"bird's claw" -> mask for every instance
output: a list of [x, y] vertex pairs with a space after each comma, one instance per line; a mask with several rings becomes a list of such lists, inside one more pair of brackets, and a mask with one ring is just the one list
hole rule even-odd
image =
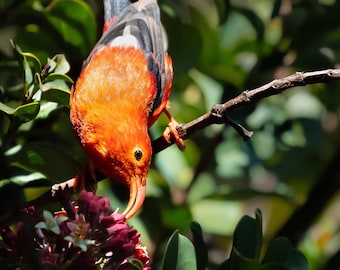
[[185, 149], [184, 141], [183, 140], [180, 136], [177, 128], [179, 125], [171, 116], [170, 122], [164, 131], [163, 134], [164, 139], [169, 143], [172, 143], [171, 137], [173, 137], [178, 148], [182, 151], [186, 150]]

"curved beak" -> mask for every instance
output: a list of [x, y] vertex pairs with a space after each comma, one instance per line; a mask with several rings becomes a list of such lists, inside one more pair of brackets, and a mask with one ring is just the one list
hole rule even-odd
[[135, 177], [131, 179], [129, 188], [130, 190], [130, 195], [128, 204], [126, 208], [123, 213], [124, 216], [125, 214], [126, 219], [130, 219], [131, 218], [139, 211], [143, 204], [146, 194], [146, 179], [144, 178]]

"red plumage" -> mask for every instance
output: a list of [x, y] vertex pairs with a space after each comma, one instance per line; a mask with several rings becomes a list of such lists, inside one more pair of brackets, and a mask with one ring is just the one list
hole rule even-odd
[[84, 63], [82, 71], [71, 94], [70, 105], [70, 116], [75, 132], [79, 137], [82, 145], [96, 167], [106, 175], [127, 184], [130, 189], [130, 200], [124, 213], [128, 219], [136, 214], [144, 202], [146, 181], [152, 153], [150, 138], [148, 134], [148, 129], [166, 109], [170, 92], [173, 76], [171, 59], [164, 50], [158, 4], [155, 0], [141, 0], [133, 3], [127, 0], [104, 1], [106, 22], [103, 35], [98, 42]]

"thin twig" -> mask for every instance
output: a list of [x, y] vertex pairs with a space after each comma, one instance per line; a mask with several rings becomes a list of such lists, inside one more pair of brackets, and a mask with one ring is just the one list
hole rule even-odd
[[[231, 126], [241, 135], [244, 140], [249, 140], [253, 132], [248, 130], [241, 125], [230, 118], [229, 113], [239, 108], [245, 107], [251, 104], [258, 102], [266, 97], [278, 94], [290, 88], [307, 85], [307, 84], [324, 83], [331, 81], [340, 80], [340, 69], [327, 69], [329, 70], [324, 70], [309, 72], [298, 72], [292, 75], [280, 79], [276, 79], [269, 83], [252, 90], [246, 90], [244, 91], [236, 97], [222, 104], [215, 104], [210, 111], [186, 124], [180, 124], [177, 128], [179, 136], [184, 140], [190, 137], [198, 131], [203, 129], [212, 124], [227, 124]], [[56, 188], [65, 186], [72, 187], [75, 179], [71, 179], [57, 185], [37, 199], [29, 203], [34, 204], [43, 205], [43, 202], [53, 199], [55, 190]], [[172, 139], [170, 143], [163, 138], [165, 137], [160, 137], [152, 142], [153, 152], [155, 154], [165, 149], [176, 142]], [[0, 220], [4, 222], [10, 220], [14, 216], [1, 215]]]
[[[248, 105], [256, 103], [266, 97], [279, 94], [288, 89], [299, 86], [304, 86], [309, 84], [324, 83], [331, 81], [340, 80], [340, 69], [329, 69], [325, 70], [308, 72], [298, 72], [289, 76], [280, 79], [276, 79], [264, 85], [252, 90], [246, 90], [244, 91], [236, 97], [222, 104], [215, 104], [210, 111], [188, 123], [179, 125], [178, 130], [180, 137], [184, 140], [190, 137], [198, 131], [203, 129], [212, 124], [228, 124], [234, 128], [242, 136], [244, 140], [250, 139], [252, 133], [239, 124], [235, 122], [230, 118], [229, 113], [239, 108], [248, 106]], [[161, 137], [152, 141], [153, 151], [154, 154], [160, 152], [176, 142], [173, 140], [169, 143]]]

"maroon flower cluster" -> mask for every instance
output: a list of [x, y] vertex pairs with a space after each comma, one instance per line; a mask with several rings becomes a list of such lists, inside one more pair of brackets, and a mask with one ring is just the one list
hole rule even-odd
[[150, 269], [148, 255], [144, 247], [139, 242], [139, 233], [134, 229], [128, 226], [124, 215], [117, 213], [111, 213], [109, 200], [89, 192], [81, 191], [76, 204], [70, 201], [70, 192], [58, 190], [57, 197], [63, 206], [63, 210], [52, 215], [50, 212], [37, 213], [33, 207], [25, 210], [24, 220], [17, 223], [15, 233], [8, 227], [2, 228], [1, 235], [6, 247], [0, 248], [0, 256], [11, 266], [28, 265], [45, 269], [114, 269], [121, 270], [130, 269], [131, 264], [140, 269]]

